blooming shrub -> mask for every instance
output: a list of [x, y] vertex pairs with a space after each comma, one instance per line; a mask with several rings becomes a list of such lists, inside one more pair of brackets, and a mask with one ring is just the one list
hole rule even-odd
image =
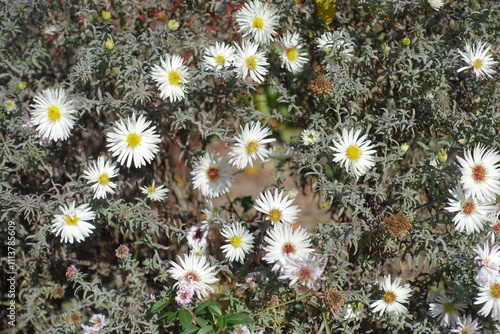
[[2, 327], [22, 333], [248, 333], [495, 333], [500, 322], [500, 212], [499, 83], [497, 72], [499, 1], [462, 1], [323, 0], [173, 1], [11, 0], [1, 6], [0, 84], [0, 188], [3, 253]]

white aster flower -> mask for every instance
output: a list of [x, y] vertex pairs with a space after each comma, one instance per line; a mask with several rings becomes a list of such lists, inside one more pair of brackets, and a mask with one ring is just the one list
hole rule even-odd
[[476, 282], [481, 285], [490, 285], [500, 280], [500, 245], [494, 245], [490, 248], [489, 242], [485, 242], [483, 248], [479, 245], [476, 246], [475, 252], [478, 254], [475, 258], [475, 260], [480, 267], [480, 269], [478, 273], [475, 277]]
[[167, 54], [164, 58], [160, 59], [161, 66], [157, 64], [155, 64], [151, 73], [152, 78], [156, 81], [160, 91], [160, 97], [164, 99], [169, 98], [173, 102], [182, 100], [185, 96], [186, 90], [186, 86], [189, 82], [189, 76], [188, 67], [184, 65], [182, 57], [178, 55], [172, 55]]
[[191, 286], [187, 285], [182, 285], [177, 291], [175, 299], [180, 305], [184, 306], [190, 303], [191, 302], [194, 295], [194, 291]]
[[75, 200], [71, 204], [60, 206], [61, 214], [55, 215], [53, 221], [51, 232], [57, 236], [61, 235], [61, 242], [67, 242], [71, 243], [75, 240], [79, 243], [91, 234], [95, 226], [88, 222], [91, 221], [95, 218], [95, 213], [90, 209], [88, 204], [83, 204], [75, 208]]
[[493, 68], [498, 62], [493, 60], [493, 58], [489, 51], [492, 47], [487, 43], [476, 42], [474, 46], [466, 42], [465, 51], [466, 52], [458, 51], [467, 65], [457, 70], [457, 72], [460, 72], [470, 68], [472, 68], [476, 78], [483, 78], [487, 76], [491, 78], [496, 72]]
[[109, 181], [118, 175], [118, 169], [115, 164], [110, 161], [106, 162], [104, 156], [99, 156], [97, 160], [92, 162], [84, 172], [83, 178], [87, 179], [92, 188], [94, 192], [93, 198], [97, 199], [102, 198], [106, 198], [108, 193], [110, 194], [114, 194], [114, 190], [117, 186], [116, 183]]
[[441, 7], [445, 4], [445, 1], [443, 0], [427, 0], [428, 3], [430, 7], [437, 11], [439, 11]]
[[302, 141], [304, 144], [305, 145], [312, 145], [320, 141], [319, 133], [317, 131], [309, 129], [306, 129], [302, 131], [301, 136]]
[[165, 185], [155, 186], [155, 181], [153, 181], [151, 185], [147, 186], [144, 186], [140, 188], [141, 192], [149, 199], [155, 201], [163, 201], [166, 197], [166, 196], [169, 191], [169, 189], [164, 186]]
[[250, 76], [256, 83], [260, 83], [265, 80], [264, 76], [269, 72], [265, 66], [269, 65], [269, 64], [263, 51], [259, 49], [258, 45], [248, 41], [244, 41], [241, 46], [236, 44], [236, 52], [234, 60], [235, 71], [238, 78], [245, 79]]
[[258, 205], [254, 205], [256, 210], [265, 214], [267, 219], [274, 224], [281, 222], [286, 223], [294, 224], [296, 221], [298, 213], [301, 211], [297, 205], [291, 206], [293, 200], [289, 200], [287, 195], [283, 197], [284, 191], [283, 189], [279, 194], [277, 189], [275, 189], [274, 196], [272, 194], [268, 189], [265, 193], [261, 193], [259, 198], [255, 200]]
[[282, 62], [281, 67], [285, 67], [289, 71], [295, 74], [299, 73], [303, 68], [308, 61], [307, 55], [308, 55], [307, 51], [304, 51], [304, 44], [300, 42], [300, 37], [298, 33], [291, 33], [287, 31], [278, 42], [279, 53]]
[[491, 214], [494, 209], [494, 207], [490, 205], [486, 205], [470, 196], [466, 196], [460, 186], [453, 191], [449, 190], [453, 197], [453, 198], [448, 201], [449, 206], [444, 209], [450, 212], [457, 212], [453, 219], [456, 229], [460, 232], [465, 230], [468, 235], [483, 230], [484, 223], [491, 218]]
[[209, 292], [213, 292], [215, 290], [209, 285], [219, 281], [219, 279], [215, 277], [216, 273], [216, 268], [214, 265], [211, 268], [206, 256], [198, 257], [191, 255], [185, 255], [184, 259], [178, 256], [178, 264], [170, 260], [172, 267], [167, 270], [171, 277], [177, 281], [174, 286], [180, 289], [187, 287], [192, 289], [196, 294], [200, 298], [207, 296]]
[[107, 136], [108, 144], [107, 146], [114, 156], [118, 156], [117, 160], [121, 164], [130, 167], [133, 160], [135, 168], [138, 168], [149, 163], [153, 160], [154, 156], [159, 150], [158, 144], [161, 142], [160, 136], [155, 130], [155, 126], [148, 128], [151, 124], [151, 121], [147, 121], [142, 114], [137, 118], [135, 112], [131, 118], [127, 117], [126, 124], [123, 118], [116, 122], [112, 132], [108, 132]]
[[246, 124], [244, 128], [240, 127], [241, 131], [240, 135], [235, 140], [235, 144], [232, 150], [228, 155], [232, 157], [229, 162], [231, 163], [239, 169], [243, 169], [249, 165], [253, 167], [253, 160], [258, 159], [264, 161], [269, 158], [270, 152], [265, 146], [265, 144], [275, 141], [275, 138], [265, 138], [272, 134], [269, 127], [265, 127], [257, 122], [252, 122], [250, 125]]
[[497, 280], [494, 284], [482, 286], [478, 287], [480, 291], [474, 303], [475, 305], [479, 305], [484, 304], [478, 314], [487, 317], [491, 314], [492, 318], [496, 321], [500, 321], [500, 280]]
[[279, 16], [276, 7], [271, 4], [253, 0], [248, 2], [237, 12], [235, 20], [239, 27], [238, 33], [242, 33], [243, 37], [251, 37], [257, 43], [262, 44], [266, 44], [273, 40], [276, 33], [275, 29], [279, 21]]
[[203, 219], [201, 223], [202, 225], [206, 225], [211, 223], [213, 222], [215, 210], [214, 209], [213, 203], [211, 200], [207, 200], [205, 207], [206, 208], [202, 210], [203, 215]]
[[443, 327], [454, 327], [459, 319], [459, 312], [463, 311], [465, 306], [460, 303], [456, 303], [454, 300], [443, 294], [435, 298], [433, 303], [429, 303], [431, 316], [437, 319]]
[[456, 157], [461, 167], [462, 175], [461, 180], [464, 190], [467, 196], [471, 196], [481, 201], [493, 201], [497, 195], [500, 195], [500, 155], [493, 149], [488, 150], [484, 147], [480, 145], [476, 145], [471, 153], [470, 149], [464, 152], [464, 158]]
[[230, 67], [232, 65], [235, 53], [235, 47], [222, 43], [216, 42], [215, 46], [211, 46], [206, 49], [203, 56], [203, 62], [210, 70], [217, 71], [221, 70], [221, 69]]
[[102, 328], [106, 325], [107, 321], [106, 316], [102, 314], [95, 314], [91, 317], [90, 322], [101, 327]]
[[3, 102], [3, 106], [6, 112], [9, 113], [15, 109], [16, 107], [15, 101], [11, 99], [8, 99]]
[[397, 314], [407, 313], [407, 308], [401, 304], [407, 303], [412, 291], [408, 284], [400, 286], [401, 278], [397, 278], [391, 283], [391, 275], [387, 275], [379, 283], [379, 288], [384, 291], [381, 299], [374, 302], [370, 305], [374, 312], [379, 312], [380, 316], [385, 312], [393, 312]]
[[207, 152], [205, 155], [198, 160], [191, 174], [193, 177], [193, 187], [200, 190], [203, 196], [212, 197], [212, 198], [219, 197], [228, 192], [233, 180], [233, 177], [230, 173], [232, 167], [224, 156]]
[[294, 231], [291, 224], [278, 223], [273, 226], [273, 228], [268, 230], [264, 240], [267, 244], [263, 249], [266, 251], [266, 255], [262, 258], [268, 263], [277, 263], [273, 268], [274, 270], [287, 263], [292, 259], [302, 259], [307, 257], [313, 251], [308, 232], [300, 226]]
[[312, 290], [317, 290], [319, 287], [318, 280], [323, 280], [326, 278], [322, 276], [325, 267], [324, 263], [320, 262], [316, 255], [311, 254], [301, 259], [292, 259], [282, 266], [282, 272], [278, 279], [290, 279], [290, 286], [297, 284], [303, 285]]
[[32, 109], [31, 112], [32, 116], [31, 120], [33, 125], [35, 125], [37, 130], [43, 138], [47, 138], [54, 141], [65, 140], [69, 137], [71, 129], [74, 127], [76, 119], [75, 115], [77, 112], [74, 102], [68, 98], [67, 94], [64, 89], [52, 89], [48, 88], [37, 94], [34, 99], [35, 103], [30, 105]]
[[102, 329], [101, 326], [97, 325], [88, 326], [83, 324], [81, 324], [81, 328], [84, 330], [84, 334], [98, 334], [101, 330]]
[[206, 241], [205, 243], [201, 242], [195, 242], [195, 243], [188, 245], [191, 247], [190, 251], [190, 255], [197, 257], [206, 256], [207, 245]]
[[354, 174], [356, 178], [358, 178], [366, 173], [375, 165], [374, 160], [374, 155], [377, 151], [372, 148], [374, 147], [368, 139], [366, 134], [360, 137], [361, 130], [358, 129], [355, 133], [353, 128], [349, 131], [342, 129], [342, 136], [338, 135], [338, 142], [334, 140], [333, 141], [334, 146], [329, 148], [334, 151], [334, 162], [340, 162], [341, 166], [346, 168], [347, 171]]
[[353, 57], [354, 47], [354, 43], [343, 32], [339, 31], [335, 31], [333, 32], [326, 32], [321, 35], [317, 40], [318, 48], [326, 54], [323, 62], [330, 66], [332, 66], [350, 61]]
[[188, 242], [189, 247], [193, 248], [198, 245], [202, 247], [208, 246], [207, 245], [208, 227], [207, 225], [199, 224], [194, 224], [187, 233], [186, 237]]
[[473, 318], [469, 315], [465, 316], [464, 314], [464, 316], [458, 319], [457, 321], [457, 325], [458, 325], [456, 329], [452, 329], [451, 332], [455, 333], [466, 334], [480, 334], [480, 330], [483, 326], [479, 326], [478, 319], [471, 320]]
[[220, 247], [225, 256], [229, 261], [237, 261], [243, 263], [245, 256], [249, 253], [253, 246], [254, 237], [240, 222], [235, 224], [227, 225], [223, 227], [221, 231], [221, 235], [225, 237], [227, 244]]

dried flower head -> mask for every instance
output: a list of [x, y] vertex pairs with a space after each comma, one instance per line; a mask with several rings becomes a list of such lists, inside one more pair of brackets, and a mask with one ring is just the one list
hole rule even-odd
[[333, 310], [336, 311], [340, 309], [345, 303], [345, 300], [343, 295], [341, 291], [334, 289], [332, 290], [328, 290], [325, 294], [323, 298], [324, 303], [328, 306]]
[[129, 253], [129, 248], [125, 245], [120, 245], [115, 251], [115, 256], [120, 259], [124, 259]]
[[63, 297], [65, 293], [65, 288], [62, 286], [59, 285], [54, 288], [53, 293], [54, 298], [59, 299]]
[[80, 325], [82, 321], [82, 318], [80, 313], [76, 312], [69, 312], [67, 316], [67, 323], [70, 325]]
[[327, 93], [332, 87], [331, 83], [323, 77], [321, 76], [320, 76], [315, 79], [311, 81], [308, 87], [315, 95], [321, 95]]
[[386, 225], [388, 232], [395, 237], [399, 237], [405, 235], [408, 231], [412, 229], [411, 220], [408, 216], [401, 212], [391, 216], [385, 219], [384, 222]]

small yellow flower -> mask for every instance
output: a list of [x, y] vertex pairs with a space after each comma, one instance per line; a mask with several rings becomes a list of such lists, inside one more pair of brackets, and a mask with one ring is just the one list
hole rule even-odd
[[173, 19], [172, 19], [167, 22], [167, 26], [168, 30], [173, 31], [177, 30], [178, 29], [180, 25], [178, 21]]

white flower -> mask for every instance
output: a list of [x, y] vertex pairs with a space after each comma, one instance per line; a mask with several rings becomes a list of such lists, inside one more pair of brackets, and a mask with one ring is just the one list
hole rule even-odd
[[239, 27], [238, 32], [242, 33], [243, 37], [251, 36], [254, 41], [260, 44], [266, 44], [273, 40], [276, 33], [275, 28], [279, 22], [279, 18], [276, 7], [268, 3], [262, 3], [259, 1], [249, 1], [237, 12], [235, 20]]
[[101, 327], [97, 325], [89, 326], [82, 324], [81, 325], [82, 329], [84, 329], [84, 334], [98, 334], [102, 328]]
[[443, 0], [427, 0], [427, 1], [431, 8], [432, 8], [437, 11], [439, 11], [441, 7], [445, 4], [445, 1]]
[[235, 144], [232, 150], [228, 155], [232, 157], [229, 162], [231, 163], [239, 169], [244, 169], [248, 165], [253, 166], [253, 160], [258, 159], [264, 161], [269, 158], [270, 151], [265, 148], [265, 144], [275, 141], [275, 138], [265, 138], [272, 134], [269, 127], [263, 127], [259, 122], [251, 122], [250, 127], [247, 123], [244, 128], [240, 127], [242, 131], [239, 136], [235, 140]]
[[478, 287], [480, 291], [474, 303], [475, 305], [479, 305], [484, 304], [478, 314], [486, 317], [491, 314], [494, 320], [500, 321], [500, 280], [497, 280], [494, 284], [482, 286]]
[[95, 213], [90, 209], [88, 204], [83, 204], [75, 208], [75, 200], [71, 204], [60, 206], [61, 214], [55, 215], [54, 218], [51, 232], [57, 236], [61, 235], [61, 242], [65, 242], [73, 243], [74, 240], [80, 242], [90, 235], [95, 226], [88, 222], [91, 221], [95, 218]]
[[245, 256], [249, 253], [253, 246], [254, 237], [240, 222], [235, 224], [227, 225], [223, 227], [221, 231], [221, 235], [225, 237], [227, 244], [220, 247], [225, 256], [229, 261], [237, 261], [243, 263]]
[[106, 162], [104, 156], [99, 156], [97, 160], [92, 162], [84, 172], [83, 178], [87, 179], [92, 188], [94, 192], [93, 198], [97, 199], [102, 198], [106, 198], [108, 193], [110, 194], [114, 194], [114, 190], [117, 186], [116, 183], [109, 181], [118, 175], [118, 169], [115, 164], [110, 161]]
[[207, 200], [206, 204], [205, 209], [202, 210], [203, 215], [203, 219], [201, 223], [202, 225], [206, 225], [212, 223], [214, 218], [214, 210], [213, 203], [211, 200]]
[[15, 101], [11, 99], [10, 99], [3, 101], [3, 106], [6, 112], [9, 113], [15, 109], [16, 107]]
[[391, 276], [389, 275], [384, 277], [382, 281], [379, 284], [380, 289], [383, 290], [383, 294], [382, 299], [374, 302], [370, 305], [374, 312], [381, 312], [378, 314], [382, 315], [385, 311], [389, 312], [393, 312], [396, 314], [407, 313], [407, 308], [402, 303], [407, 303], [412, 291], [408, 284], [400, 286], [401, 278], [397, 278], [391, 283]]
[[183, 306], [189, 304], [192, 300], [194, 293], [194, 291], [192, 287], [188, 285], [181, 285], [177, 291], [175, 299], [179, 304]]
[[186, 86], [189, 82], [189, 77], [190, 77], [187, 66], [184, 65], [182, 57], [175, 55], [171, 56], [167, 53], [164, 58], [160, 59], [161, 65], [155, 64], [151, 73], [152, 78], [156, 81], [160, 91], [160, 97], [164, 99], [169, 98], [173, 102], [182, 100], [185, 96], [186, 90]]
[[207, 243], [200, 242], [196, 242], [188, 245], [191, 247], [190, 251], [190, 255], [197, 257], [205, 256], [206, 254], [207, 247]]
[[490, 246], [488, 242], [485, 242], [483, 249], [477, 244], [475, 251], [478, 254], [475, 258], [475, 260], [481, 268], [475, 278], [476, 282], [481, 285], [490, 285], [500, 280], [500, 245], [493, 245], [490, 250]]
[[161, 142], [160, 136], [155, 130], [155, 126], [148, 128], [151, 124], [151, 121], [146, 121], [145, 117], [141, 115], [137, 119], [135, 112], [131, 118], [127, 117], [126, 124], [123, 118], [116, 122], [112, 132], [108, 132], [107, 136], [108, 144], [107, 146], [114, 156], [118, 156], [117, 160], [121, 164], [130, 167], [133, 160], [134, 166], [138, 168], [149, 163], [153, 160], [154, 156], [159, 150], [158, 144]]
[[156, 186], [155, 187], [155, 182], [154, 180], [150, 186], [144, 186], [140, 188], [141, 192], [145, 195], [146, 195], [148, 199], [155, 201], [163, 201], [166, 197], [167, 193], [170, 192], [168, 188], [164, 187], [164, 185]]
[[32, 123], [43, 138], [47, 138], [54, 141], [65, 140], [69, 137], [71, 129], [74, 127], [76, 119], [75, 115], [77, 112], [74, 102], [68, 98], [68, 97], [64, 89], [52, 89], [48, 88], [37, 94], [34, 99], [35, 104], [31, 104]]
[[497, 195], [500, 195], [500, 155], [492, 149], [486, 151], [486, 148], [480, 145], [476, 145], [471, 153], [470, 149], [464, 152], [464, 158], [457, 157], [462, 172], [461, 181], [466, 195], [471, 196], [481, 201], [493, 201]]
[[290, 286], [298, 283], [312, 290], [317, 290], [319, 287], [317, 281], [326, 279], [322, 276], [325, 265], [318, 260], [317, 256], [311, 254], [301, 259], [292, 259], [282, 266], [282, 272], [278, 279], [290, 279]]
[[100, 326], [102, 328], [106, 325], [107, 321], [106, 317], [102, 314], [95, 314], [91, 317], [90, 322], [95, 324], [96, 325]]
[[321, 35], [317, 40], [318, 48], [327, 54], [322, 62], [331, 66], [345, 62], [350, 61], [353, 57], [354, 48], [354, 44], [343, 32], [339, 31], [333, 32], [326, 32]]
[[312, 145], [320, 141], [319, 133], [317, 131], [308, 129], [306, 129], [302, 131], [301, 136], [302, 141], [304, 144], [305, 145]]
[[197, 224], [196, 224], [191, 227], [186, 236], [188, 243], [188, 245], [192, 248], [196, 247], [198, 244], [200, 247], [204, 247], [207, 245], [208, 227], [207, 225]]
[[466, 334], [480, 334], [479, 330], [483, 327], [478, 325], [478, 319], [471, 320], [473, 318], [469, 315], [466, 316], [462, 316], [464, 317], [458, 319], [457, 322], [458, 327], [456, 329], [452, 329], [451, 332], [455, 333]]
[[303, 68], [308, 61], [307, 57], [308, 53], [303, 49], [304, 45], [300, 41], [300, 37], [298, 33], [291, 33], [287, 31], [278, 42], [279, 51], [280, 57], [282, 62], [281, 67], [285, 67], [289, 71], [295, 74], [299, 73]]
[[270, 220], [273, 224], [280, 222], [294, 224], [296, 221], [298, 213], [301, 211], [297, 205], [291, 206], [293, 200], [289, 200], [287, 195], [283, 198], [284, 190], [278, 193], [278, 189], [275, 189], [274, 196], [268, 189], [265, 193], [261, 193], [259, 198], [254, 201], [258, 204], [254, 206], [256, 210], [263, 213], [267, 215], [266, 219]]
[[172, 267], [167, 270], [171, 277], [177, 281], [174, 286], [175, 287], [179, 286], [179, 289], [185, 289], [186, 286], [194, 291], [199, 298], [205, 297], [210, 292], [214, 291], [210, 284], [217, 282], [219, 279], [215, 277], [216, 266], [211, 267], [205, 256], [199, 257], [191, 255], [185, 255], [183, 260], [179, 255], [178, 258], [180, 265], [170, 260]]
[[205, 155], [198, 160], [195, 167], [191, 173], [193, 177], [193, 183], [194, 189], [199, 189], [203, 196], [212, 197], [219, 197], [228, 192], [233, 180], [233, 177], [230, 173], [232, 167], [228, 162], [225, 157], [217, 154], [209, 153], [205, 153]]
[[476, 78], [483, 78], [487, 76], [492, 78], [492, 74], [495, 74], [496, 72], [493, 68], [498, 62], [493, 60], [492, 55], [488, 53], [491, 47], [488, 43], [475, 42], [477, 43], [473, 46], [466, 42], [465, 51], [466, 52], [458, 51], [467, 65], [459, 69], [457, 72], [460, 72], [470, 68], [472, 68]]
[[457, 320], [459, 320], [459, 311], [462, 312], [465, 306], [462, 304], [456, 302], [445, 295], [440, 295], [435, 298], [434, 302], [429, 304], [430, 306], [430, 312], [433, 317], [440, 321], [441, 326], [448, 327], [455, 327]]
[[353, 128], [349, 131], [342, 129], [342, 136], [338, 135], [338, 142], [333, 140], [334, 147], [330, 147], [334, 152], [334, 162], [340, 162], [341, 166], [346, 168], [346, 170], [354, 174], [358, 178], [366, 173], [375, 165], [374, 160], [374, 155], [376, 152], [371, 144], [371, 141], [366, 139], [367, 135], [366, 134], [360, 137], [361, 130], [358, 129], [355, 133]]
[[220, 69], [227, 68], [231, 66], [233, 61], [235, 52], [235, 48], [229, 45], [222, 43], [216, 42], [215, 46], [211, 46], [205, 50], [203, 57], [203, 61], [206, 66], [210, 69], [214, 71], [219, 71]]
[[470, 196], [466, 197], [461, 187], [457, 187], [454, 191], [449, 190], [453, 197], [453, 199], [449, 199], [448, 204], [449, 206], [444, 209], [450, 212], [458, 212], [453, 219], [456, 229], [460, 232], [465, 230], [468, 235], [483, 230], [484, 222], [490, 219], [492, 211], [494, 207], [490, 205], [486, 205]]
[[269, 72], [265, 66], [269, 65], [266, 57], [263, 51], [259, 50], [257, 44], [245, 40], [241, 46], [236, 45], [236, 52], [234, 60], [235, 71], [238, 78], [245, 79], [249, 76], [257, 83], [262, 83], [265, 79], [264, 76]]
[[268, 263], [276, 263], [273, 269], [276, 269], [287, 263], [292, 259], [302, 259], [307, 257], [309, 253], [313, 252], [308, 232], [300, 226], [293, 231], [291, 224], [277, 223], [273, 228], [268, 230], [264, 240], [267, 244], [263, 249], [266, 251], [266, 255], [262, 258]]

